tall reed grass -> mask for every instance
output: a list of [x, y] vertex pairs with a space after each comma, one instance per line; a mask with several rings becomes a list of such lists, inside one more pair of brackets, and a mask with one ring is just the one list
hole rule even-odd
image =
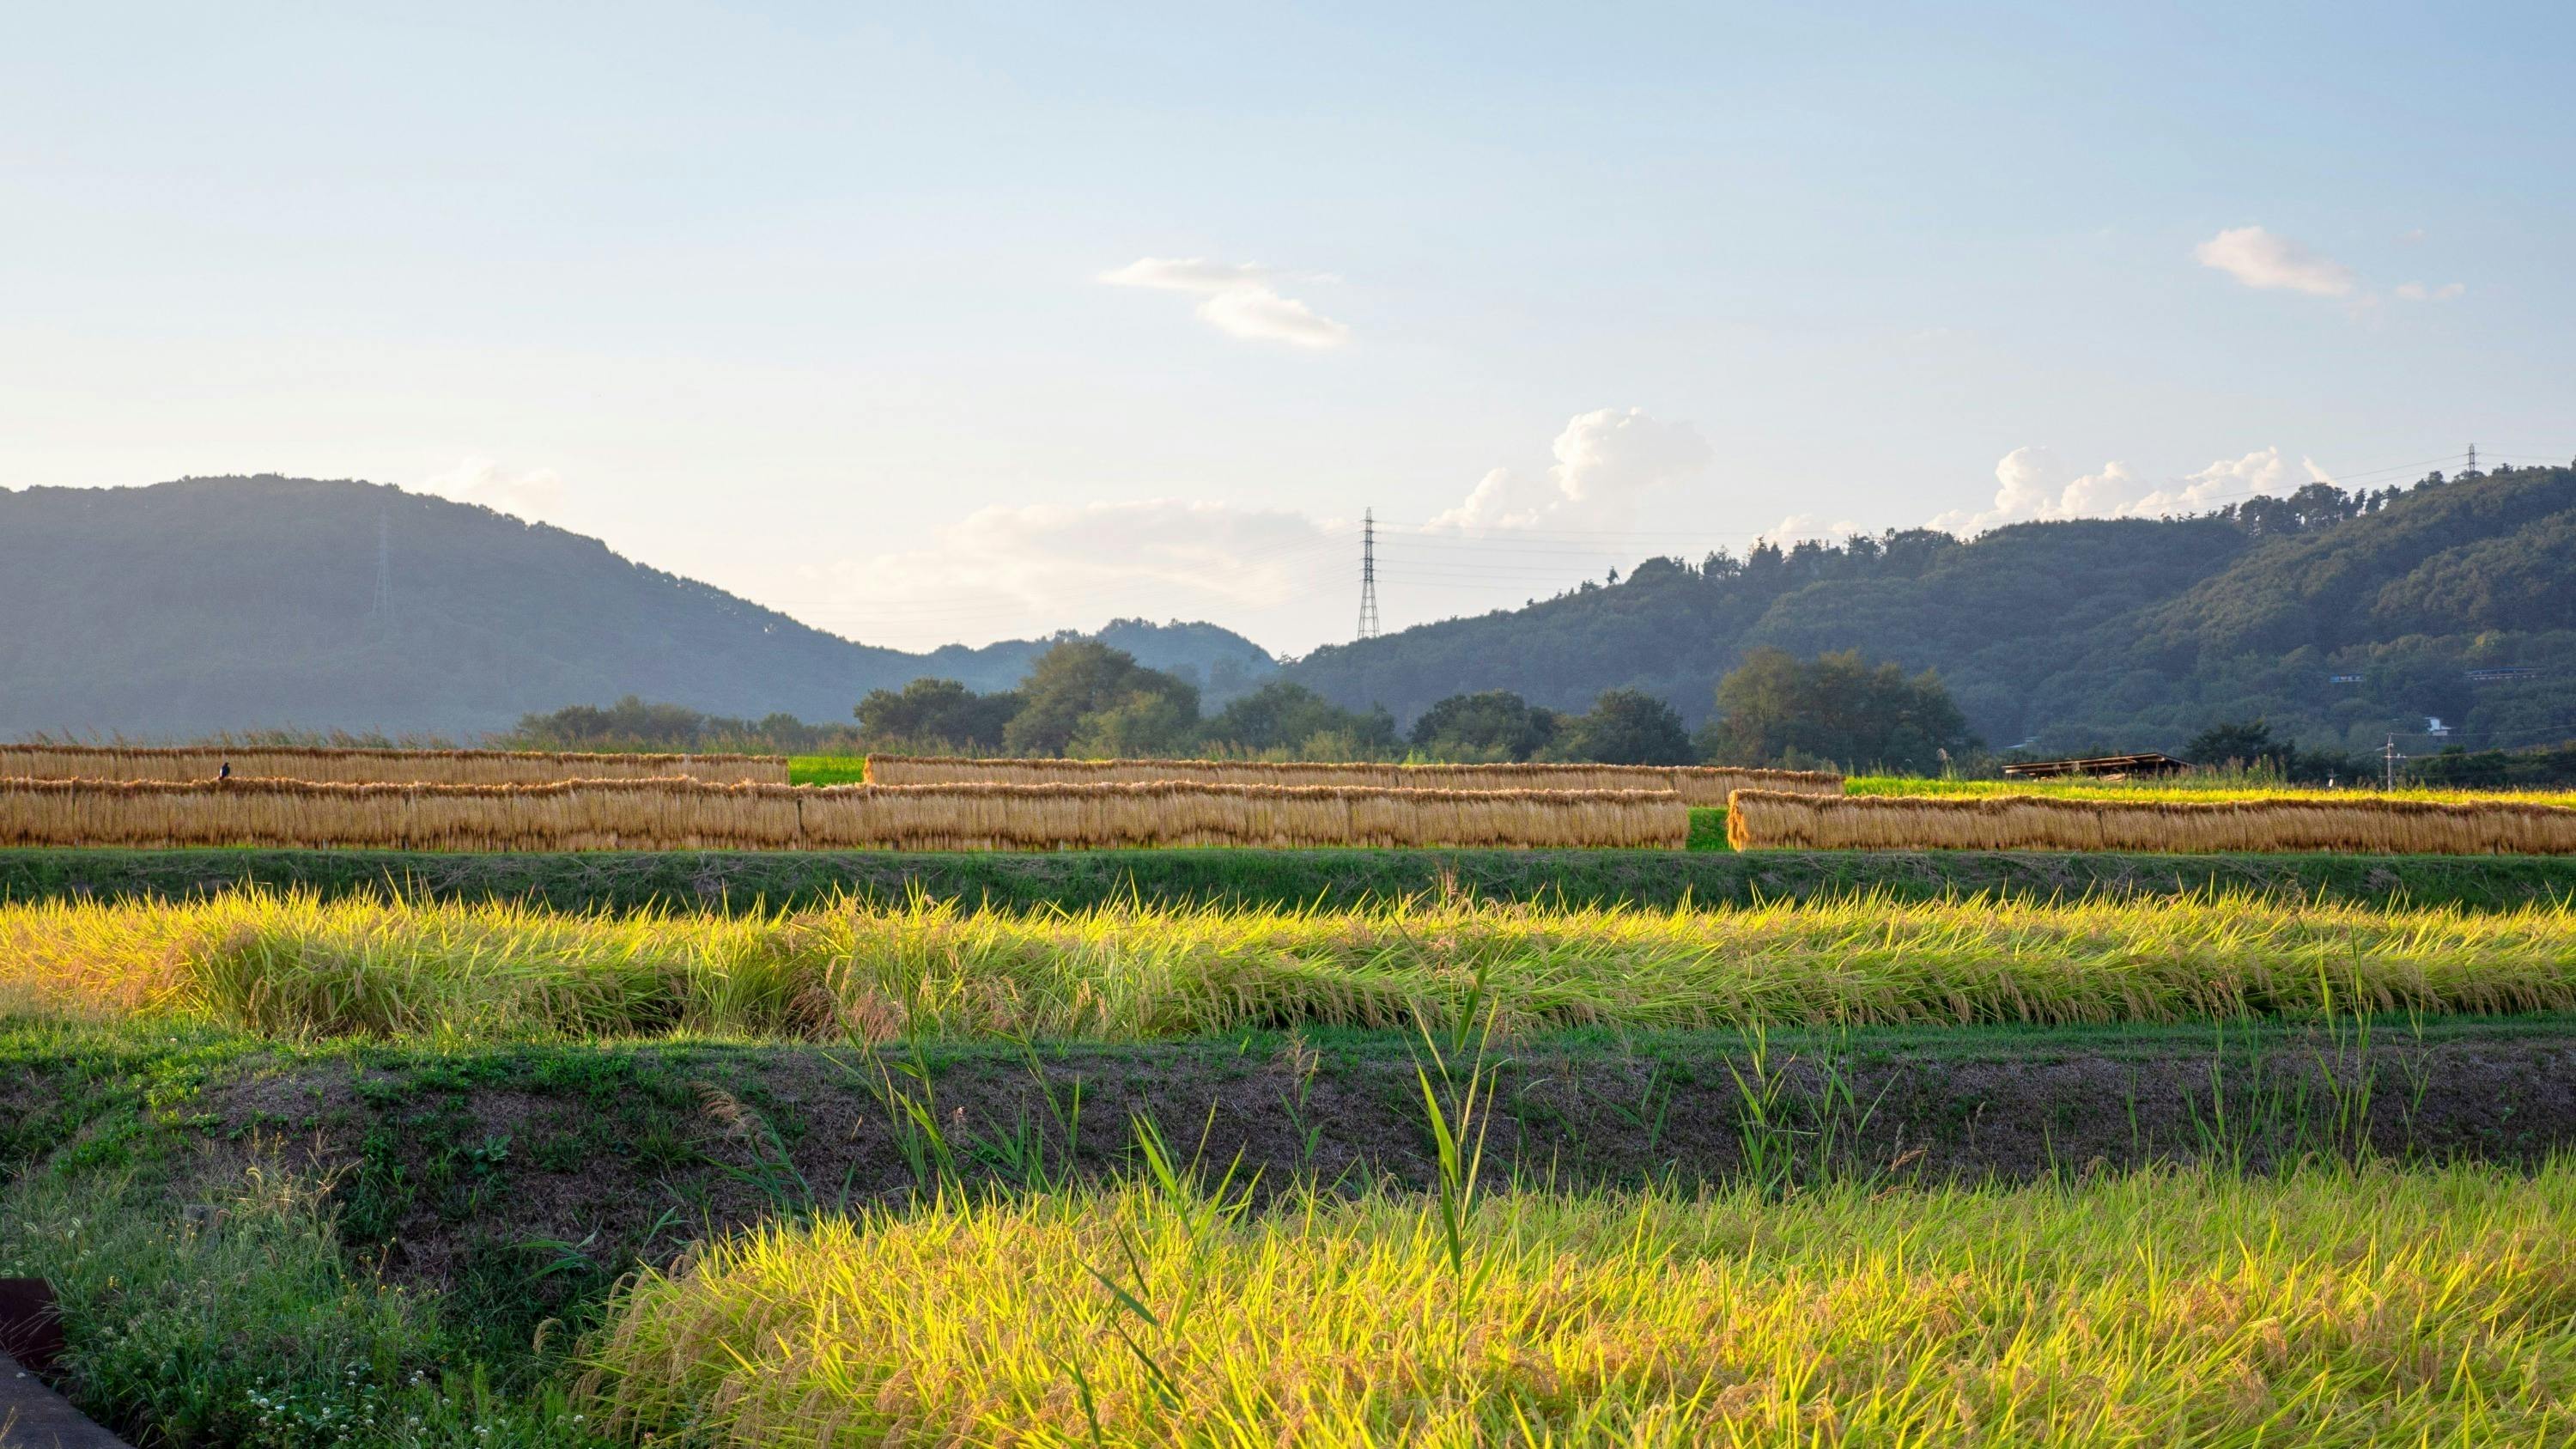
[[1232, 785], [1327, 786], [1370, 789], [1515, 790], [1668, 790], [1694, 806], [1722, 806], [1733, 789], [1748, 788], [1827, 794], [1840, 794], [1843, 778], [1831, 773], [1693, 766], [1637, 766], [1572, 763], [1408, 764], [1365, 762], [1332, 763], [1194, 759], [1081, 759], [934, 757], [871, 754], [866, 761], [866, 778], [873, 783], [900, 785], [952, 783], [1060, 784], [1105, 781], [1179, 781]]
[[1644, 791], [1456, 791], [1179, 783], [1048, 785], [969, 784], [825, 787], [712, 784], [686, 779], [568, 781], [531, 785], [332, 784], [270, 779], [181, 782], [0, 779], [0, 846], [193, 846], [364, 847], [444, 851], [787, 849], [1031, 850], [1177, 846], [1683, 847], [1689, 835], [1688, 807], [1672, 794]]
[[1109, 906], [1057, 915], [857, 904], [771, 915], [558, 913], [522, 905], [406, 902], [245, 891], [177, 905], [56, 901], [0, 906], [0, 1007], [67, 1016], [183, 1016], [286, 1037], [439, 1033], [516, 1038], [710, 1033], [757, 1037], [1156, 1039], [1307, 1024], [1411, 1029], [1487, 1010], [1505, 1034], [1569, 1027], [1698, 1029], [1778, 1024], [2054, 1024], [2576, 1009], [2576, 911], [2563, 902], [2497, 912], [2302, 903], [2235, 896], [2049, 904], [1982, 898], [1910, 903], [1869, 896], [1708, 911], [1425, 902], [1355, 911]]
[[2219, 853], [2576, 854], [2576, 807], [2521, 802], [2452, 803], [2319, 794], [2310, 797], [2221, 800], [2071, 798], [2021, 794], [1977, 797], [1818, 796], [1740, 790], [1731, 800], [1727, 838], [1737, 850], [1963, 849]]
[[342, 783], [527, 784], [569, 780], [690, 778], [715, 783], [789, 783], [788, 762], [784, 757], [731, 754], [647, 754], [255, 746], [231, 747], [170, 747], [19, 743], [0, 745], [0, 777], [59, 780], [107, 780], [196, 781], [213, 779], [227, 763], [236, 777]]
[[792, 1446], [904, 1443], [1380, 1446], [2565, 1444], [2576, 1426], [2576, 1171], [2561, 1159], [2528, 1176], [2482, 1168], [2311, 1167], [2279, 1178], [2169, 1170], [2036, 1185], [1891, 1192], [1828, 1184], [1779, 1202], [1762, 1193], [1487, 1196], [1470, 1214], [1454, 1256], [1434, 1202], [1413, 1196], [1310, 1197], [1273, 1212], [1145, 1187], [1017, 1197], [952, 1195], [909, 1213], [885, 1210], [766, 1228], [712, 1243], [674, 1272], [643, 1274], [590, 1345], [592, 1398], [616, 1429], [662, 1442]]

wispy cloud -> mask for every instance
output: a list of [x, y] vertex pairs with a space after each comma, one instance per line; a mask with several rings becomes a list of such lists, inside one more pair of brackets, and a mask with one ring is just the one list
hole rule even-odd
[[2467, 289], [2464, 283], [2455, 282], [2434, 286], [2422, 282], [2410, 281], [2399, 285], [2392, 290], [2399, 299], [2418, 302], [2454, 300], [2464, 295]]
[[2348, 267], [2258, 225], [2224, 230], [2195, 248], [2194, 255], [2203, 265], [2226, 272], [2244, 285], [2259, 289], [2278, 289], [2325, 297], [2347, 297], [2357, 289], [2357, 279]]
[[1198, 258], [1178, 259], [1147, 257], [1101, 275], [1097, 280], [1110, 285], [1177, 291], [1202, 297], [1194, 313], [1203, 321], [1228, 335], [1313, 349], [1335, 348], [1350, 340], [1350, 327], [1320, 314], [1303, 301], [1279, 294], [1276, 284], [1290, 281], [1327, 282], [1335, 279], [1326, 274], [1290, 274], [1253, 264], [1224, 264]]

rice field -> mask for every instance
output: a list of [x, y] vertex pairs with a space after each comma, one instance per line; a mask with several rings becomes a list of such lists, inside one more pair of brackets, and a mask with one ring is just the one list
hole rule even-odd
[[2382, 854], [2576, 854], [2576, 807], [2518, 801], [2438, 802], [2323, 793], [2298, 798], [2150, 799], [2021, 795], [1952, 796], [1820, 796], [1744, 790], [1732, 797], [1727, 839], [1738, 850], [1950, 849], [2230, 853], [2340, 852]]
[[0, 905], [0, 1007], [67, 1018], [196, 1020], [284, 1038], [441, 1035], [503, 1039], [634, 1037], [1047, 1039], [1142, 1042], [1307, 1025], [1408, 1029], [1487, 1019], [1506, 1036], [1561, 1028], [1738, 1029], [1760, 1025], [2061, 1024], [2576, 1010], [2576, 908], [2562, 901], [2497, 912], [2306, 903], [2236, 896], [2047, 903], [1976, 898], [1911, 903], [1870, 896], [1717, 910], [1574, 909], [1448, 901], [1335, 911], [1126, 905], [1053, 913], [859, 905], [765, 914], [555, 912], [517, 904], [436, 903], [243, 891], [185, 903], [44, 902]]
[[1267, 1213], [1187, 1186], [977, 1198], [781, 1225], [722, 1239], [622, 1292], [586, 1356], [588, 1399], [613, 1431], [658, 1442], [806, 1446], [912, 1443], [1537, 1446], [1924, 1444], [2565, 1444], [2576, 1422], [2576, 1167], [2561, 1159], [2528, 1176], [2471, 1166], [2415, 1171], [2321, 1167], [2255, 1180], [2198, 1170], [1922, 1192], [1830, 1184], [1779, 1201], [1759, 1192], [1488, 1196], [1453, 1218], [1454, 1198], [1316, 1197]]

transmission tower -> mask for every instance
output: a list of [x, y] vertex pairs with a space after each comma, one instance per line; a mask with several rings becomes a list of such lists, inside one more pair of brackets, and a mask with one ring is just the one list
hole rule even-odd
[[2466, 467], [2464, 471], [2477, 472], [2477, 449], [2473, 442], [2468, 446], [2466, 460]]
[[1364, 510], [1362, 571], [1362, 585], [1356, 638], [1362, 640], [1379, 637], [1380, 625], [1374, 573], [1374, 532], [1373, 509]]

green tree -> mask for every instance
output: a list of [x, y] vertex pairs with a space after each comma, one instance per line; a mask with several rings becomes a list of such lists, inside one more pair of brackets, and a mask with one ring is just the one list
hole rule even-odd
[[1233, 700], [1206, 724], [1202, 736], [1209, 742], [1258, 751], [1290, 750], [1320, 736], [1346, 737], [1355, 751], [1381, 754], [1392, 750], [1396, 741], [1393, 719], [1382, 707], [1363, 712], [1343, 709], [1302, 686], [1275, 679]]
[[868, 740], [991, 750], [1001, 748], [1005, 728], [1020, 706], [1020, 696], [1012, 691], [979, 696], [955, 679], [922, 678], [911, 681], [902, 691], [871, 691], [854, 711]]
[[[1003, 746], [1014, 754], [1055, 756], [1064, 754], [1082, 730], [1085, 717], [1123, 709], [1134, 723], [1115, 726], [1121, 732], [1146, 728], [1147, 719], [1159, 731], [1168, 720], [1184, 719], [1194, 727], [1198, 716], [1197, 688], [1169, 674], [1139, 666], [1132, 655], [1089, 639], [1060, 642], [1036, 658], [1020, 689], [1023, 705], [1003, 730]], [[1158, 709], [1139, 703], [1139, 695], [1168, 702]]]
[[2202, 730], [2185, 745], [2183, 758], [2199, 766], [2270, 766], [2287, 776], [2294, 762], [2297, 750], [2291, 744], [2274, 739], [2267, 721], [2260, 720], [2220, 723]]
[[1563, 738], [1564, 753], [1570, 758], [1613, 764], [1662, 765], [1689, 764], [1694, 758], [1692, 741], [1678, 713], [1667, 703], [1638, 689], [1611, 689], [1598, 696], [1591, 711], [1571, 722]]
[[1717, 714], [1700, 738], [1701, 753], [1714, 762], [1752, 766], [1829, 761], [1848, 769], [1877, 768], [1928, 774], [1938, 769], [1943, 751], [1961, 753], [1978, 743], [1937, 675], [1929, 670], [1909, 679], [1895, 663], [1869, 664], [1857, 650], [1822, 654], [1805, 664], [1780, 649], [1757, 648], [1716, 687]]
[[1525, 761], [1555, 742], [1561, 722], [1556, 712], [1531, 706], [1522, 696], [1506, 689], [1448, 696], [1434, 703], [1415, 722], [1409, 736], [1412, 745], [1447, 758]]
[[1082, 715], [1064, 752], [1079, 758], [1164, 758], [1190, 749], [1198, 724], [1195, 690], [1182, 694], [1136, 690], [1105, 708]]

